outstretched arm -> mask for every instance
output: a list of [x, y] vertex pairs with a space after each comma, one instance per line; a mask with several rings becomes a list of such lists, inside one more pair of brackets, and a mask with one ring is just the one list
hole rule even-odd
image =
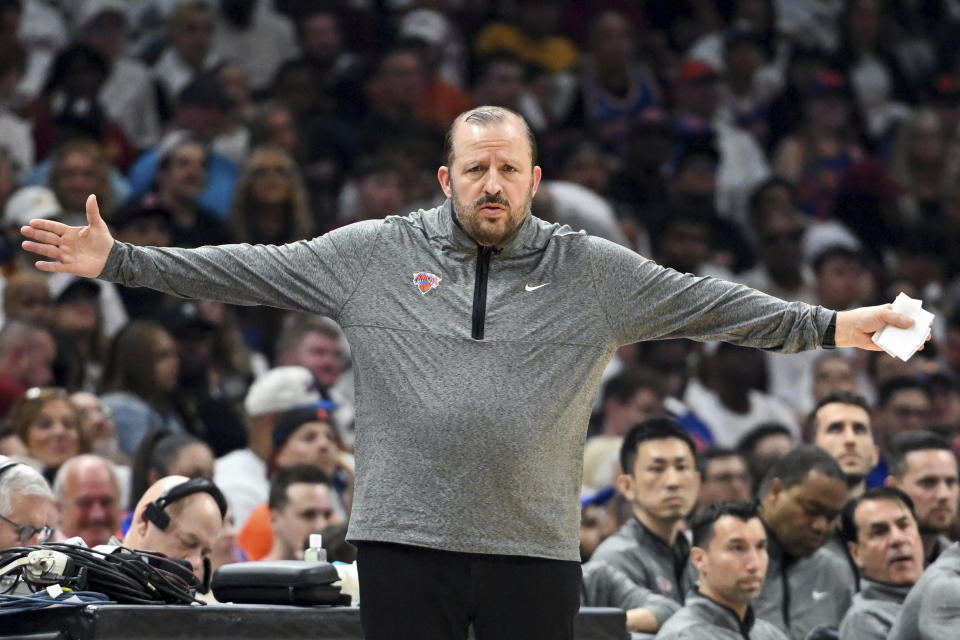
[[96, 197], [91, 194], [86, 201], [86, 212], [88, 225], [84, 227], [72, 227], [59, 222], [43, 219], [32, 219], [29, 225], [21, 228], [22, 234], [32, 240], [27, 240], [22, 243], [23, 249], [51, 259], [38, 261], [34, 264], [39, 270], [53, 272], [65, 272], [87, 277], [96, 277], [101, 273], [114, 242], [107, 226], [100, 215]]
[[303, 240], [281, 246], [240, 244], [200, 247], [195, 249], [142, 247], [114, 241], [100, 216], [95, 197], [91, 196], [87, 202], [88, 226], [74, 227], [46, 220], [33, 220], [21, 232], [31, 240], [24, 241], [23, 248], [50, 259], [35, 263], [40, 270], [66, 272], [88, 277], [97, 277], [127, 286], [146, 287], [184, 298], [202, 298], [243, 305], [263, 305], [324, 314], [336, 318], [357, 286], [375, 249], [384, 221], [368, 221], [346, 226], [311, 240]]

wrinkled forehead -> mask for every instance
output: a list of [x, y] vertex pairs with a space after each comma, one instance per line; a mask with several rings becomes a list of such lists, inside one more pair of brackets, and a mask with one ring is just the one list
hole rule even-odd
[[723, 515], [714, 522], [714, 535], [713, 540], [721, 547], [734, 540], [742, 540], [750, 545], [766, 540], [766, 532], [759, 517], [751, 517], [747, 521], [733, 515]]
[[467, 118], [455, 122], [452, 138], [452, 146], [455, 159], [460, 159], [473, 153], [496, 151], [528, 163], [532, 162], [532, 152], [524, 123], [514, 114], [506, 113], [502, 119], [489, 122], [480, 122]]
[[911, 521], [916, 521], [908, 506], [901, 501], [890, 497], [876, 499], [864, 500], [857, 506], [853, 516], [858, 532], [863, 532], [866, 528], [876, 524], [888, 523], [892, 524], [906, 516]]

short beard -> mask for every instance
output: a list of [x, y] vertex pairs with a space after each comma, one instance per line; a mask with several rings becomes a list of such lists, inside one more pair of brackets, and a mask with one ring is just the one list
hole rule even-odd
[[484, 195], [472, 204], [473, 209], [477, 209], [484, 204], [493, 203], [505, 206], [508, 211], [508, 218], [502, 234], [495, 234], [486, 230], [477, 222], [479, 214], [473, 217], [469, 215], [470, 207], [459, 198], [452, 179], [450, 183], [451, 198], [454, 213], [461, 226], [478, 244], [485, 246], [495, 246], [502, 243], [514, 234], [526, 218], [531, 207], [533, 195], [532, 190], [533, 179], [532, 176], [526, 198], [520, 210], [522, 214], [515, 222], [511, 216], [515, 210], [506, 198], [499, 194], [493, 195]]

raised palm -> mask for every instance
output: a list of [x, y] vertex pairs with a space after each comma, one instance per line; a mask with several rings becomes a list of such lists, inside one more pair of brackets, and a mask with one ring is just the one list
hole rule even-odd
[[105, 222], [100, 215], [95, 195], [90, 195], [86, 202], [86, 212], [88, 225], [83, 227], [72, 227], [56, 221], [41, 219], [33, 219], [28, 226], [21, 227], [21, 233], [32, 240], [23, 241], [22, 246], [25, 250], [50, 258], [50, 261], [38, 261], [34, 264], [40, 271], [57, 272], [65, 272], [87, 277], [97, 277], [102, 271], [114, 241]]

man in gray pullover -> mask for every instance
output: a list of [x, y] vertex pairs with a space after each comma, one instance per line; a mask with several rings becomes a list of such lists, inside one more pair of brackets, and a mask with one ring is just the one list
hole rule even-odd
[[541, 176], [533, 135], [521, 116], [500, 107], [479, 107], [458, 116], [446, 137], [446, 163], [437, 173], [448, 202], [435, 209], [349, 225], [314, 239], [278, 246], [231, 245], [190, 250], [147, 248], [114, 242], [92, 196], [85, 228], [38, 220], [23, 228], [25, 249], [45, 256], [37, 267], [235, 304], [259, 304], [328, 315], [344, 327], [356, 364], [356, 486], [348, 539], [360, 543], [362, 619], [366, 637], [463, 637], [471, 621], [478, 638], [571, 638], [580, 580], [578, 533], [582, 449], [591, 405], [603, 369], [618, 346], [642, 340], [682, 337], [717, 340], [788, 352], [825, 346], [876, 348], [869, 336], [887, 324], [908, 327], [913, 321], [882, 306], [838, 312], [797, 302], [787, 303], [740, 285], [674, 272], [613, 243], [541, 221], [528, 213]]
[[754, 505], [740, 502], [720, 502], [709, 506], [692, 520], [693, 542], [691, 561], [699, 572], [699, 586], [688, 595], [686, 605], [663, 625], [656, 640], [699, 640], [705, 638], [713, 640], [787, 640], [787, 636], [771, 622], [755, 617], [750, 603], [763, 587], [768, 561], [766, 532]]
[[774, 624], [795, 640], [803, 640], [811, 630], [818, 626], [838, 627], [852, 600], [854, 592], [854, 580], [846, 563], [823, 546], [834, 527], [846, 499], [847, 488], [843, 472], [830, 453], [811, 445], [800, 445], [772, 466], [760, 488], [761, 514], [767, 528], [769, 561], [763, 590], [754, 602], [756, 616]]
[[609, 564], [617, 568], [639, 586], [683, 604], [685, 595], [696, 582], [696, 573], [688, 563], [690, 545], [681, 528], [684, 518], [695, 506], [701, 479], [695, 465], [695, 445], [686, 430], [669, 418], [651, 418], [633, 427], [625, 436], [620, 453], [621, 474], [617, 478], [617, 488], [631, 503], [634, 516], [615, 533], [602, 542], [594, 552], [591, 561]]
[[889, 640], [955, 640], [958, 636], [958, 623], [960, 623], [960, 543], [955, 542], [941, 553], [937, 561], [928, 567], [904, 600], [900, 613], [889, 634]]
[[867, 490], [862, 496], [852, 499], [844, 508], [841, 518], [841, 536], [848, 546], [852, 559], [862, 573], [861, 591], [854, 596], [853, 604], [844, 617], [839, 632], [840, 640], [886, 640], [907, 593], [923, 572], [924, 563], [923, 546], [910, 498], [899, 489], [884, 487]]

